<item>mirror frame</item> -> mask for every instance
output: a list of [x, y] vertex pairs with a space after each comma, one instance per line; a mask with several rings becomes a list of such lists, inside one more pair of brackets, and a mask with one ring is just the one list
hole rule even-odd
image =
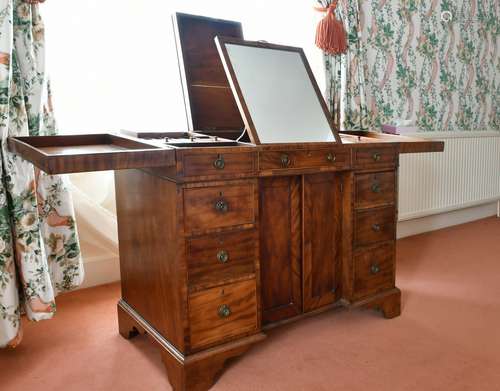
[[[304, 144], [322, 144], [326, 143], [343, 144], [330, 112], [316, 81], [304, 52], [302, 48], [268, 43], [264, 41], [250, 41], [227, 37], [222, 37], [216, 36], [215, 41], [218, 50], [233, 94], [251, 140], [255, 145]], [[316, 94], [319, 103], [324, 113], [333, 135], [336, 141], [313, 142], [267, 143], [261, 143], [259, 137], [243, 94], [226, 47], [226, 44], [238, 45], [258, 48], [278, 50], [298, 53], [302, 60], [305, 69], [309, 77], [312, 86]]]

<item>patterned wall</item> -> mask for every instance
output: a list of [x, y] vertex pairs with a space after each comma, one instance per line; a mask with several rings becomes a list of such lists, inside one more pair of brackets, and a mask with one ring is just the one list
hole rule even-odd
[[[360, 0], [360, 24], [362, 45], [366, 51], [367, 106], [376, 127], [395, 119], [413, 119], [421, 129], [430, 131], [435, 130], [449, 131], [466, 130], [500, 130], [500, 0]], [[443, 22], [441, 17], [442, 11], [450, 11], [453, 17], [450, 23]]]

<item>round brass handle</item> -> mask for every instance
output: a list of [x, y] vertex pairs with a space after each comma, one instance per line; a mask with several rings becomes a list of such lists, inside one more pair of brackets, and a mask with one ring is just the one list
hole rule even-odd
[[375, 152], [372, 156], [373, 160], [377, 162], [380, 161], [381, 157], [381, 154], [379, 152]]
[[289, 166], [291, 162], [288, 154], [282, 154], [281, 157], [281, 164], [283, 167], [287, 167]]
[[336, 161], [336, 156], [334, 154], [330, 153], [328, 153], [327, 157], [327, 161], [329, 162], [333, 162], [332, 163]]
[[230, 308], [228, 305], [224, 304], [225, 305], [221, 305], [218, 309], [218, 314], [220, 318], [225, 319], [223, 318], [228, 318], [231, 314], [232, 313]]
[[374, 183], [371, 188], [372, 192], [376, 193], [380, 193], [381, 192], [381, 188], [379, 183]]
[[217, 252], [217, 260], [222, 263], [224, 263], [228, 262], [229, 258], [228, 252], [224, 250], [221, 250]]
[[371, 274], [376, 274], [380, 272], [380, 266], [377, 264], [372, 264], [370, 270]]
[[217, 159], [213, 162], [213, 166], [217, 169], [224, 169], [225, 165], [225, 163], [224, 159], [222, 155], [218, 155]]
[[382, 227], [378, 224], [373, 224], [372, 226], [372, 230], [376, 232], [380, 232], [381, 228]]
[[215, 203], [215, 210], [218, 212], [222, 213], [226, 213], [227, 212], [229, 207], [227, 202], [225, 200], [221, 199]]

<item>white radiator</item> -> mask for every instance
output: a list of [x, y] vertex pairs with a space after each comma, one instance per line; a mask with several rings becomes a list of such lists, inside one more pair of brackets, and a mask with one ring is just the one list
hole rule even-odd
[[399, 221], [407, 220], [493, 202], [497, 201], [500, 205], [500, 132], [434, 132], [430, 133], [420, 133], [414, 136], [443, 140], [445, 144], [445, 150], [441, 153], [400, 154], [399, 197]]

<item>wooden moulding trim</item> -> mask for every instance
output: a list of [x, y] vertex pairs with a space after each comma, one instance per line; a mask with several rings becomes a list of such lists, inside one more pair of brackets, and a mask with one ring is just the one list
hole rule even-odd
[[140, 315], [129, 305], [122, 299], [119, 299], [118, 306], [123, 310], [139, 324], [150, 337], [164, 349], [168, 351], [179, 363], [184, 363], [186, 357], [179, 351], [166, 339], [155, 329]]
[[123, 300], [123, 299], [119, 299], [118, 306], [134, 320], [159, 346], [165, 350], [181, 364], [184, 365], [208, 358], [208, 357], [243, 346], [253, 344], [265, 339], [266, 335], [260, 332], [237, 340], [232, 342], [227, 343], [190, 355], [185, 355], [178, 350], [129, 305]]
[[[70, 173], [94, 171], [113, 170], [156, 167], [169, 167], [175, 165], [175, 158], [168, 156], [168, 150], [160, 149], [133, 149], [135, 150], [113, 151], [108, 151], [96, 153], [84, 154], [73, 156], [58, 156], [44, 155], [34, 159], [24, 156], [25, 159], [31, 162], [38, 167], [49, 174], [65, 174]], [[107, 156], [124, 157], [122, 165], [112, 161], [96, 166], [90, 165], [89, 166], [83, 165], [79, 168], [71, 167], [65, 167], [65, 160], [69, 158], [72, 162], [74, 159], [83, 158], [91, 160], [99, 161]], [[140, 157], [135, 165], [133, 156], [139, 153], [144, 153], [148, 154], [147, 163], [142, 163]]]
[[[324, 113], [336, 142], [331, 144], [338, 145], [342, 145], [342, 141], [339, 135], [325, 101], [315, 80], [312, 71], [302, 48], [273, 44], [257, 41], [248, 41], [236, 38], [222, 37], [216, 37], [215, 41], [221, 57], [223, 65], [227, 75], [232, 91], [248, 132], [253, 143], [261, 145], [275, 145], [273, 144], [262, 144], [259, 139], [258, 134], [253, 122], [240, 87], [233, 67], [227, 51], [226, 44], [232, 44], [244, 46], [295, 52], [299, 54], [322, 109]], [[303, 143], [295, 143], [299, 145]]]
[[250, 336], [238, 339], [232, 342], [227, 343], [211, 348], [207, 349], [185, 357], [185, 363], [192, 363], [201, 360], [205, 359], [211, 356], [229, 351], [239, 347], [247, 346], [261, 341], [266, 338], [266, 335], [260, 332], [259, 332]]

